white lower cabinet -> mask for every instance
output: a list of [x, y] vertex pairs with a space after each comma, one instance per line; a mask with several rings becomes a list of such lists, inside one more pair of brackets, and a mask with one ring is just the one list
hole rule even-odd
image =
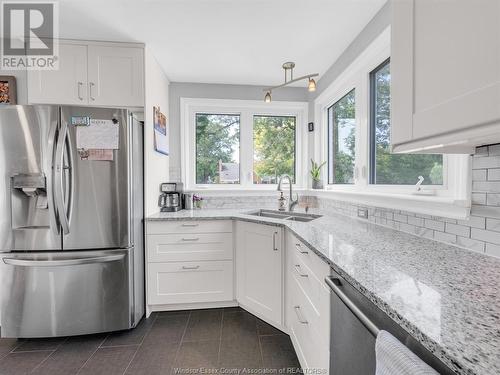
[[302, 369], [325, 370], [328, 374], [330, 353], [329, 349], [330, 341], [330, 292], [324, 281], [325, 277], [330, 274], [329, 266], [292, 234], [287, 231], [285, 239], [286, 249], [285, 276], [285, 307], [286, 325], [301, 365]]
[[233, 260], [225, 261], [185, 262], [157, 263], [151, 263], [149, 266], [148, 278], [149, 294], [148, 302], [151, 304], [181, 304], [202, 303], [218, 301], [229, 301], [233, 300]]
[[215, 220], [213, 221], [196, 221], [148, 222], [146, 230], [147, 236], [147, 271], [147, 312], [155, 311], [234, 305], [234, 267], [232, 222], [228, 220]]
[[282, 269], [283, 265], [282, 236], [282, 231], [281, 227], [238, 221], [236, 225], [236, 259], [237, 299], [240, 305], [260, 318], [277, 327], [282, 329], [283, 317], [283, 290]]
[[[328, 374], [330, 353], [330, 290], [323, 280], [330, 275], [330, 266], [289, 231], [277, 226], [240, 221], [233, 223], [229, 220], [147, 222], [147, 312], [153, 311], [238, 305], [275, 327], [289, 333], [302, 368], [310, 372]], [[233, 239], [233, 224], [235, 229]]]

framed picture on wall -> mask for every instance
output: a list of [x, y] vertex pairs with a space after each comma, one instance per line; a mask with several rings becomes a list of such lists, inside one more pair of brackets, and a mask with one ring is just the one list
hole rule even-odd
[[153, 107], [153, 114], [154, 136], [154, 146], [156, 151], [160, 153], [165, 155], [169, 155], [168, 148], [167, 120], [165, 115], [161, 112], [159, 107]]
[[16, 79], [14, 76], [0, 76], [0, 104], [5, 105], [11, 104], [13, 105], [17, 104]]

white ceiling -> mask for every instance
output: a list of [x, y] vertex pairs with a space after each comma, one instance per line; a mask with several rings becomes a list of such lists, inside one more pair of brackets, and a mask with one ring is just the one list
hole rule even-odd
[[192, 82], [265, 85], [279, 84], [283, 81], [282, 63], [290, 60], [296, 62], [295, 76], [316, 72], [323, 74], [338, 57], [387, 0], [134, 0], [60, 0], [60, 38], [139, 42], [147, 44], [172, 82]]

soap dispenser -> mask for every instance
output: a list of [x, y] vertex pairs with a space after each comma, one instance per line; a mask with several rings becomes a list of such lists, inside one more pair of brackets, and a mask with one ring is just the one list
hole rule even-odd
[[286, 198], [284, 196], [282, 190], [280, 193], [280, 198], [278, 200], [278, 210], [281, 211], [285, 211], [286, 209]]

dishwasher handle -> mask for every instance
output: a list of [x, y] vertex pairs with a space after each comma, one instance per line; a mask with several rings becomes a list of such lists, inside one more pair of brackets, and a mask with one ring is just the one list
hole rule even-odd
[[377, 336], [380, 330], [353, 302], [339, 287], [343, 285], [340, 279], [335, 277], [326, 277], [325, 280], [326, 283], [330, 288], [356, 317], [367, 329], [374, 337], [378, 337]]

